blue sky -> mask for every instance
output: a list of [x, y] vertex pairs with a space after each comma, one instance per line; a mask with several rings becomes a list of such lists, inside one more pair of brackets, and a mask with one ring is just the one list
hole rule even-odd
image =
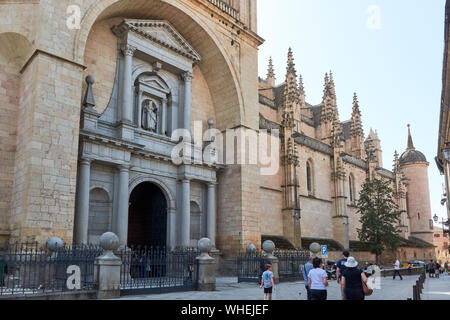
[[401, 153], [405, 151], [407, 142], [407, 123], [411, 124], [414, 143], [417, 149], [423, 152], [430, 163], [429, 176], [432, 214], [446, 216], [446, 208], [440, 205], [443, 180], [434, 162], [437, 150], [438, 127], [442, 81], [442, 68], [444, 41], [445, 0], [420, 1], [416, 0], [279, 0], [258, 0], [258, 34], [267, 41], [259, 49], [259, 76], [266, 78], [268, 58], [272, 55], [278, 84], [284, 81], [288, 48], [292, 46], [297, 70], [303, 77], [308, 103], [320, 104], [322, 96], [324, 74], [330, 70], [334, 72], [340, 118], [341, 122], [351, 117], [353, 91], [358, 93], [366, 137], [371, 127], [378, 130], [383, 150], [383, 166], [392, 170], [393, 155], [395, 150]]

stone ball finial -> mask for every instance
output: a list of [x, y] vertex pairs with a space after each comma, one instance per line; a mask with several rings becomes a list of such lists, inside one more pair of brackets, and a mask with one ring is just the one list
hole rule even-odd
[[254, 253], [256, 250], [256, 246], [253, 244], [249, 244], [247, 247], [247, 252], [250, 253]]
[[212, 244], [210, 239], [206, 238], [203, 238], [198, 241], [198, 248], [201, 254], [207, 254], [211, 251], [212, 247]]
[[88, 84], [93, 85], [95, 83], [95, 79], [92, 75], [88, 75], [85, 79]]
[[111, 232], [106, 232], [101, 236], [99, 240], [100, 246], [103, 250], [108, 251], [113, 251], [118, 249], [120, 244], [117, 235]]
[[46, 243], [46, 247], [51, 251], [54, 252], [62, 248], [63, 246], [63, 242], [60, 238], [56, 237], [51, 237], [53, 238], [48, 239]]
[[269, 254], [273, 254], [272, 253], [275, 249], [275, 245], [273, 241], [269, 240], [267, 240], [263, 243], [262, 247], [265, 252]]
[[320, 253], [321, 247], [318, 243], [314, 242], [313, 244], [312, 242], [309, 248], [310, 250], [313, 254], [317, 254], [319, 251]]

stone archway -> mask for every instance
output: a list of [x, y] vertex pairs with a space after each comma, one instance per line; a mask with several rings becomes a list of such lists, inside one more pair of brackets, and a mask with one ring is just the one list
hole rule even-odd
[[150, 182], [143, 182], [136, 186], [131, 193], [129, 200], [128, 238], [127, 243], [130, 247], [142, 246], [153, 247], [166, 247], [167, 243], [167, 200], [162, 190], [157, 185]]

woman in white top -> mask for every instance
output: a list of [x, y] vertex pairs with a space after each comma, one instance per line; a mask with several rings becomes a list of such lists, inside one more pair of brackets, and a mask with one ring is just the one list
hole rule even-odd
[[313, 265], [314, 269], [311, 270], [308, 275], [308, 285], [311, 291], [311, 300], [327, 300], [327, 291], [326, 287], [328, 286], [327, 274], [325, 270], [322, 269], [322, 260], [317, 257], [313, 259]]

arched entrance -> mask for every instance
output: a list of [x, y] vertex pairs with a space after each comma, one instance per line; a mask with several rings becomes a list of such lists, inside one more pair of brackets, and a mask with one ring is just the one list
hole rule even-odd
[[161, 189], [156, 185], [150, 182], [143, 182], [134, 189], [130, 196], [128, 228], [128, 246], [141, 246], [166, 247], [167, 231], [167, 200]]

